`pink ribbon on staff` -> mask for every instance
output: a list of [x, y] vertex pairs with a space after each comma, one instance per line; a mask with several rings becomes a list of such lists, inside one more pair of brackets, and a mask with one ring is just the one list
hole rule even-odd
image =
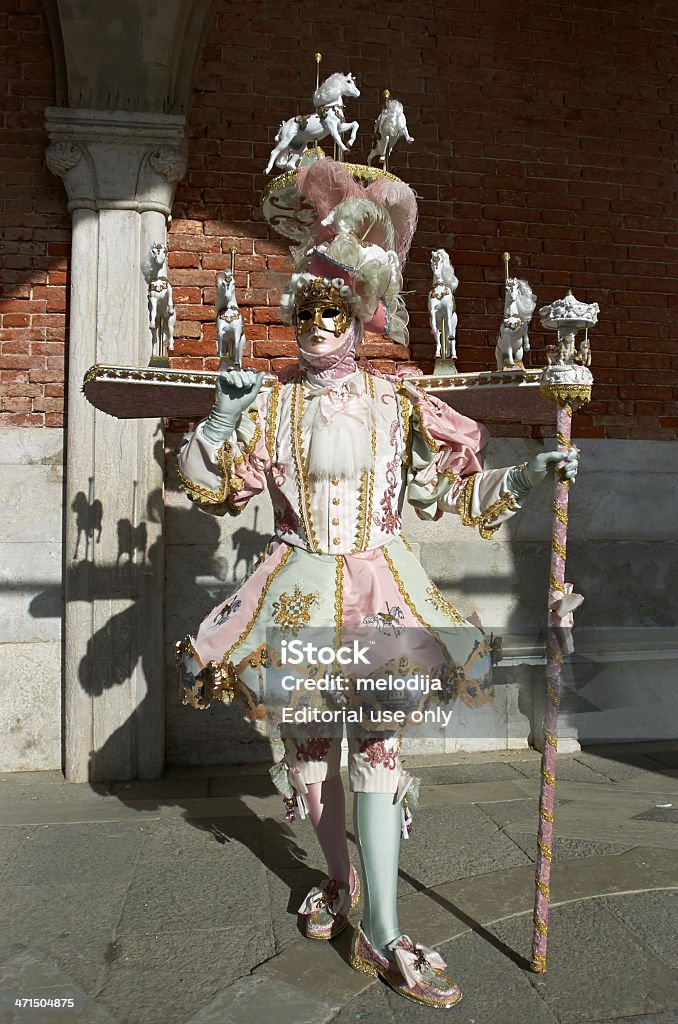
[[366, 410], [368, 406], [365, 396], [359, 393], [357, 380], [342, 383], [338, 385], [329, 385], [320, 389], [314, 389], [306, 395], [306, 400], [319, 400], [319, 412], [326, 424], [330, 423], [339, 412], [343, 418], [349, 417], [354, 419], [361, 424], [365, 423]]
[[572, 628], [574, 621], [573, 612], [584, 602], [584, 597], [574, 592], [572, 583], [564, 583], [564, 589], [562, 593], [554, 590], [550, 590], [548, 603], [549, 613], [549, 626], [556, 628]]
[[430, 948], [420, 945], [414, 945], [408, 936], [402, 936], [398, 944], [393, 950], [395, 957], [396, 963], [405, 980], [407, 987], [412, 988], [421, 982], [424, 969], [428, 966], [434, 969], [444, 971], [447, 965], [440, 955]]

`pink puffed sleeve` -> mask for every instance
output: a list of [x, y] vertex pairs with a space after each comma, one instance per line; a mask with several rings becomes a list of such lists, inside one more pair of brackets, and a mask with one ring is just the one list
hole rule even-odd
[[178, 457], [178, 482], [188, 495], [203, 511], [218, 515], [241, 513], [250, 499], [264, 490], [271, 462], [265, 438], [270, 392], [259, 396], [256, 405], [245, 413], [231, 438], [223, 443], [210, 442], [203, 434], [203, 421], [186, 439]]
[[421, 519], [437, 520], [446, 511], [459, 514], [463, 524], [479, 528], [480, 535], [487, 539], [520, 508], [514, 495], [507, 486], [508, 469], [483, 471], [481, 461], [481, 454], [489, 439], [489, 433], [484, 426], [464, 416], [433, 396], [425, 394], [414, 386], [403, 385], [412, 404], [412, 452], [408, 475], [407, 497]]

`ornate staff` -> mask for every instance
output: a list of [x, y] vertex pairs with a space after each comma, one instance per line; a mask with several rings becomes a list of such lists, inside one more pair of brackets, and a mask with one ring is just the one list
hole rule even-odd
[[[535, 972], [546, 972], [546, 961], [556, 774], [557, 729], [561, 690], [561, 668], [564, 656], [572, 651], [569, 634], [573, 611], [583, 600], [565, 580], [569, 482], [555, 474], [549, 587], [545, 710], [543, 726], [544, 744], [542, 756], [539, 812], [531, 968]], [[573, 413], [590, 399], [593, 378], [588, 366], [590, 359], [587, 339], [576, 353], [575, 336], [577, 331], [597, 322], [599, 307], [578, 302], [570, 292], [565, 298], [541, 309], [540, 314], [543, 326], [558, 331], [558, 345], [547, 347], [548, 365], [543, 372], [540, 384], [541, 394], [557, 403], [557, 432], [558, 448], [565, 456], [571, 447], [571, 426]]]

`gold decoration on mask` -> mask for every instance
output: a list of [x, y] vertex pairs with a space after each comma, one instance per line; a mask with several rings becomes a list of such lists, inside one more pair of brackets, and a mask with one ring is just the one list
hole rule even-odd
[[332, 329], [336, 338], [346, 331], [350, 324], [353, 316], [351, 309], [336, 287], [328, 279], [316, 278], [301, 287], [297, 293], [294, 316], [294, 325], [297, 336], [304, 333], [314, 325], [327, 329], [327, 321], [333, 321]]

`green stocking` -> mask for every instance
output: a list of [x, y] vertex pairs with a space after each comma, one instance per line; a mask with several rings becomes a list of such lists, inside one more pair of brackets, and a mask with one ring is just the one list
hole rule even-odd
[[381, 952], [401, 934], [397, 912], [397, 893], [398, 863], [401, 828], [401, 805], [394, 802], [394, 794], [370, 793], [355, 793], [353, 820], [362, 867], [364, 912], [363, 917], [363, 929], [372, 946]]

